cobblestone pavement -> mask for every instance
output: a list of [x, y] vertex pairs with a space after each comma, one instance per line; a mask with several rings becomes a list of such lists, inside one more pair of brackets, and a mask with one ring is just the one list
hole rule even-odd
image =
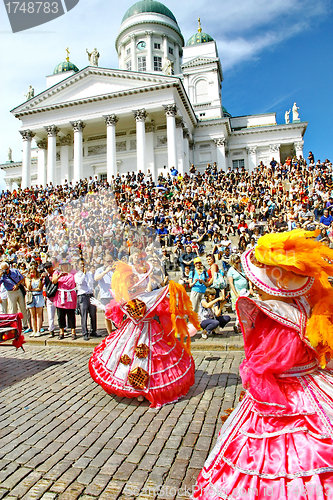
[[196, 381], [186, 398], [157, 410], [149, 408], [147, 403], [107, 395], [90, 377], [87, 365], [91, 350], [77, 347], [49, 347], [28, 345], [25, 352], [0, 346], [0, 499], [48, 500], [141, 499], [189, 499], [191, 490], [209, 452], [214, 444], [221, 425], [220, 416], [224, 410], [236, 404], [242, 387], [238, 372], [243, 353], [234, 351], [193, 352], [196, 365]]

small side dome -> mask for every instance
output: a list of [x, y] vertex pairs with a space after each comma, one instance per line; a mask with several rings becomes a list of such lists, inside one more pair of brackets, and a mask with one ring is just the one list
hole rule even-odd
[[223, 117], [226, 117], [231, 118], [232, 116], [226, 109], [225, 107], [222, 107], [223, 115]]
[[198, 28], [198, 32], [193, 35], [187, 42], [186, 46], [190, 46], [192, 45], [210, 42], [215, 40], [208, 34], [202, 31], [200, 18], [198, 18], [199, 27]]
[[67, 46], [66, 51], [67, 56], [65, 61], [63, 62], [62, 62], [56, 66], [53, 73], [54, 75], [57, 74], [70, 71], [78, 72], [79, 70], [74, 64], [70, 62], [69, 56], [70, 52], [68, 47]]
[[66, 61], [62, 62], [56, 66], [53, 72], [53, 74], [57, 74], [59, 73], [71, 71], [78, 72], [79, 70], [74, 64], [69, 61]]

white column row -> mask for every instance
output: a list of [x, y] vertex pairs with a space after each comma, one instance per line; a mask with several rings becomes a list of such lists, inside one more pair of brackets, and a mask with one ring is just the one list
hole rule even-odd
[[[47, 138], [37, 142], [37, 184], [44, 186], [48, 184], [56, 185], [57, 181], [56, 170], [56, 148], [57, 136], [59, 129], [54, 125], [44, 127], [47, 132]], [[83, 145], [82, 132], [85, 124], [80, 120], [75, 122], [71, 122], [74, 130], [74, 173], [73, 177], [74, 183], [79, 182], [83, 175], [83, 154], [82, 143]], [[21, 187], [24, 189], [31, 186], [31, 144], [32, 138], [36, 135], [30, 130], [20, 131], [23, 139], [22, 177]], [[66, 137], [60, 138], [61, 148], [61, 184], [68, 178], [69, 151], [71, 142], [71, 137], [69, 133]]]
[[[167, 124], [167, 143], [168, 165], [169, 169], [175, 166], [182, 175], [187, 168], [189, 161], [189, 134], [183, 123], [182, 119], [178, 118], [176, 123], [177, 108], [176, 104], [163, 105], [165, 111]], [[147, 174], [148, 168], [155, 178], [154, 144], [154, 126], [150, 123], [146, 124], [147, 113], [145, 109], [133, 110], [136, 123], [137, 157], [137, 170]], [[45, 187], [46, 183], [56, 185], [57, 181], [56, 170], [56, 149], [58, 129], [55, 125], [45, 127], [48, 137], [38, 142], [38, 177], [37, 184]], [[114, 114], [104, 116], [107, 132], [107, 179], [109, 183], [117, 174], [116, 151], [116, 126], [119, 118]], [[80, 119], [71, 123], [74, 133], [74, 150], [73, 173], [72, 178], [75, 184], [83, 178], [83, 130], [85, 125]], [[23, 139], [22, 188], [31, 187], [31, 141], [35, 134], [30, 130], [20, 131]], [[61, 183], [69, 179], [69, 161], [71, 142], [71, 134], [60, 138], [61, 150], [60, 154], [61, 172]]]

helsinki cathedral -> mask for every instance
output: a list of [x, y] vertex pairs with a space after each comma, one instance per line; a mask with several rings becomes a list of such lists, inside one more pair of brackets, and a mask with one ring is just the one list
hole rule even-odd
[[141, 0], [130, 7], [123, 17], [115, 43], [118, 59], [118, 69], [100, 67], [97, 48], [88, 54], [89, 65], [80, 70], [68, 58], [55, 67], [52, 75], [46, 77], [46, 89], [36, 95], [31, 91], [24, 102], [10, 112], [20, 121], [19, 133], [22, 137], [22, 159], [16, 163], [11, 159], [0, 166], [4, 170], [6, 185], [10, 190], [14, 182], [23, 188], [50, 183], [76, 182], [89, 176], [110, 181], [117, 175], [133, 171], [150, 172], [155, 180], [161, 172], [168, 173], [173, 166], [181, 173], [187, 172], [192, 162], [200, 172], [209, 163], [217, 162], [219, 169], [227, 170], [242, 167], [251, 172], [262, 162], [268, 164], [273, 156], [276, 161], [283, 161], [292, 154], [303, 155], [303, 137], [308, 124], [298, 118], [283, 124], [276, 124], [276, 113], [236, 116], [229, 114], [222, 102], [222, 65], [214, 38], [202, 30], [200, 20], [198, 30], [188, 41], [184, 40], [175, 16], [166, 5], [155, 0]]

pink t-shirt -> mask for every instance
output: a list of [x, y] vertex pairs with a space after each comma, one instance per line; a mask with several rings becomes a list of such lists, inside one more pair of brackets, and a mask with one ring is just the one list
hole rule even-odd
[[70, 309], [75, 309], [77, 305], [77, 295], [75, 290], [76, 286], [74, 275], [70, 273], [60, 277], [58, 281], [58, 289], [55, 296], [54, 301], [54, 305], [59, 308]]

